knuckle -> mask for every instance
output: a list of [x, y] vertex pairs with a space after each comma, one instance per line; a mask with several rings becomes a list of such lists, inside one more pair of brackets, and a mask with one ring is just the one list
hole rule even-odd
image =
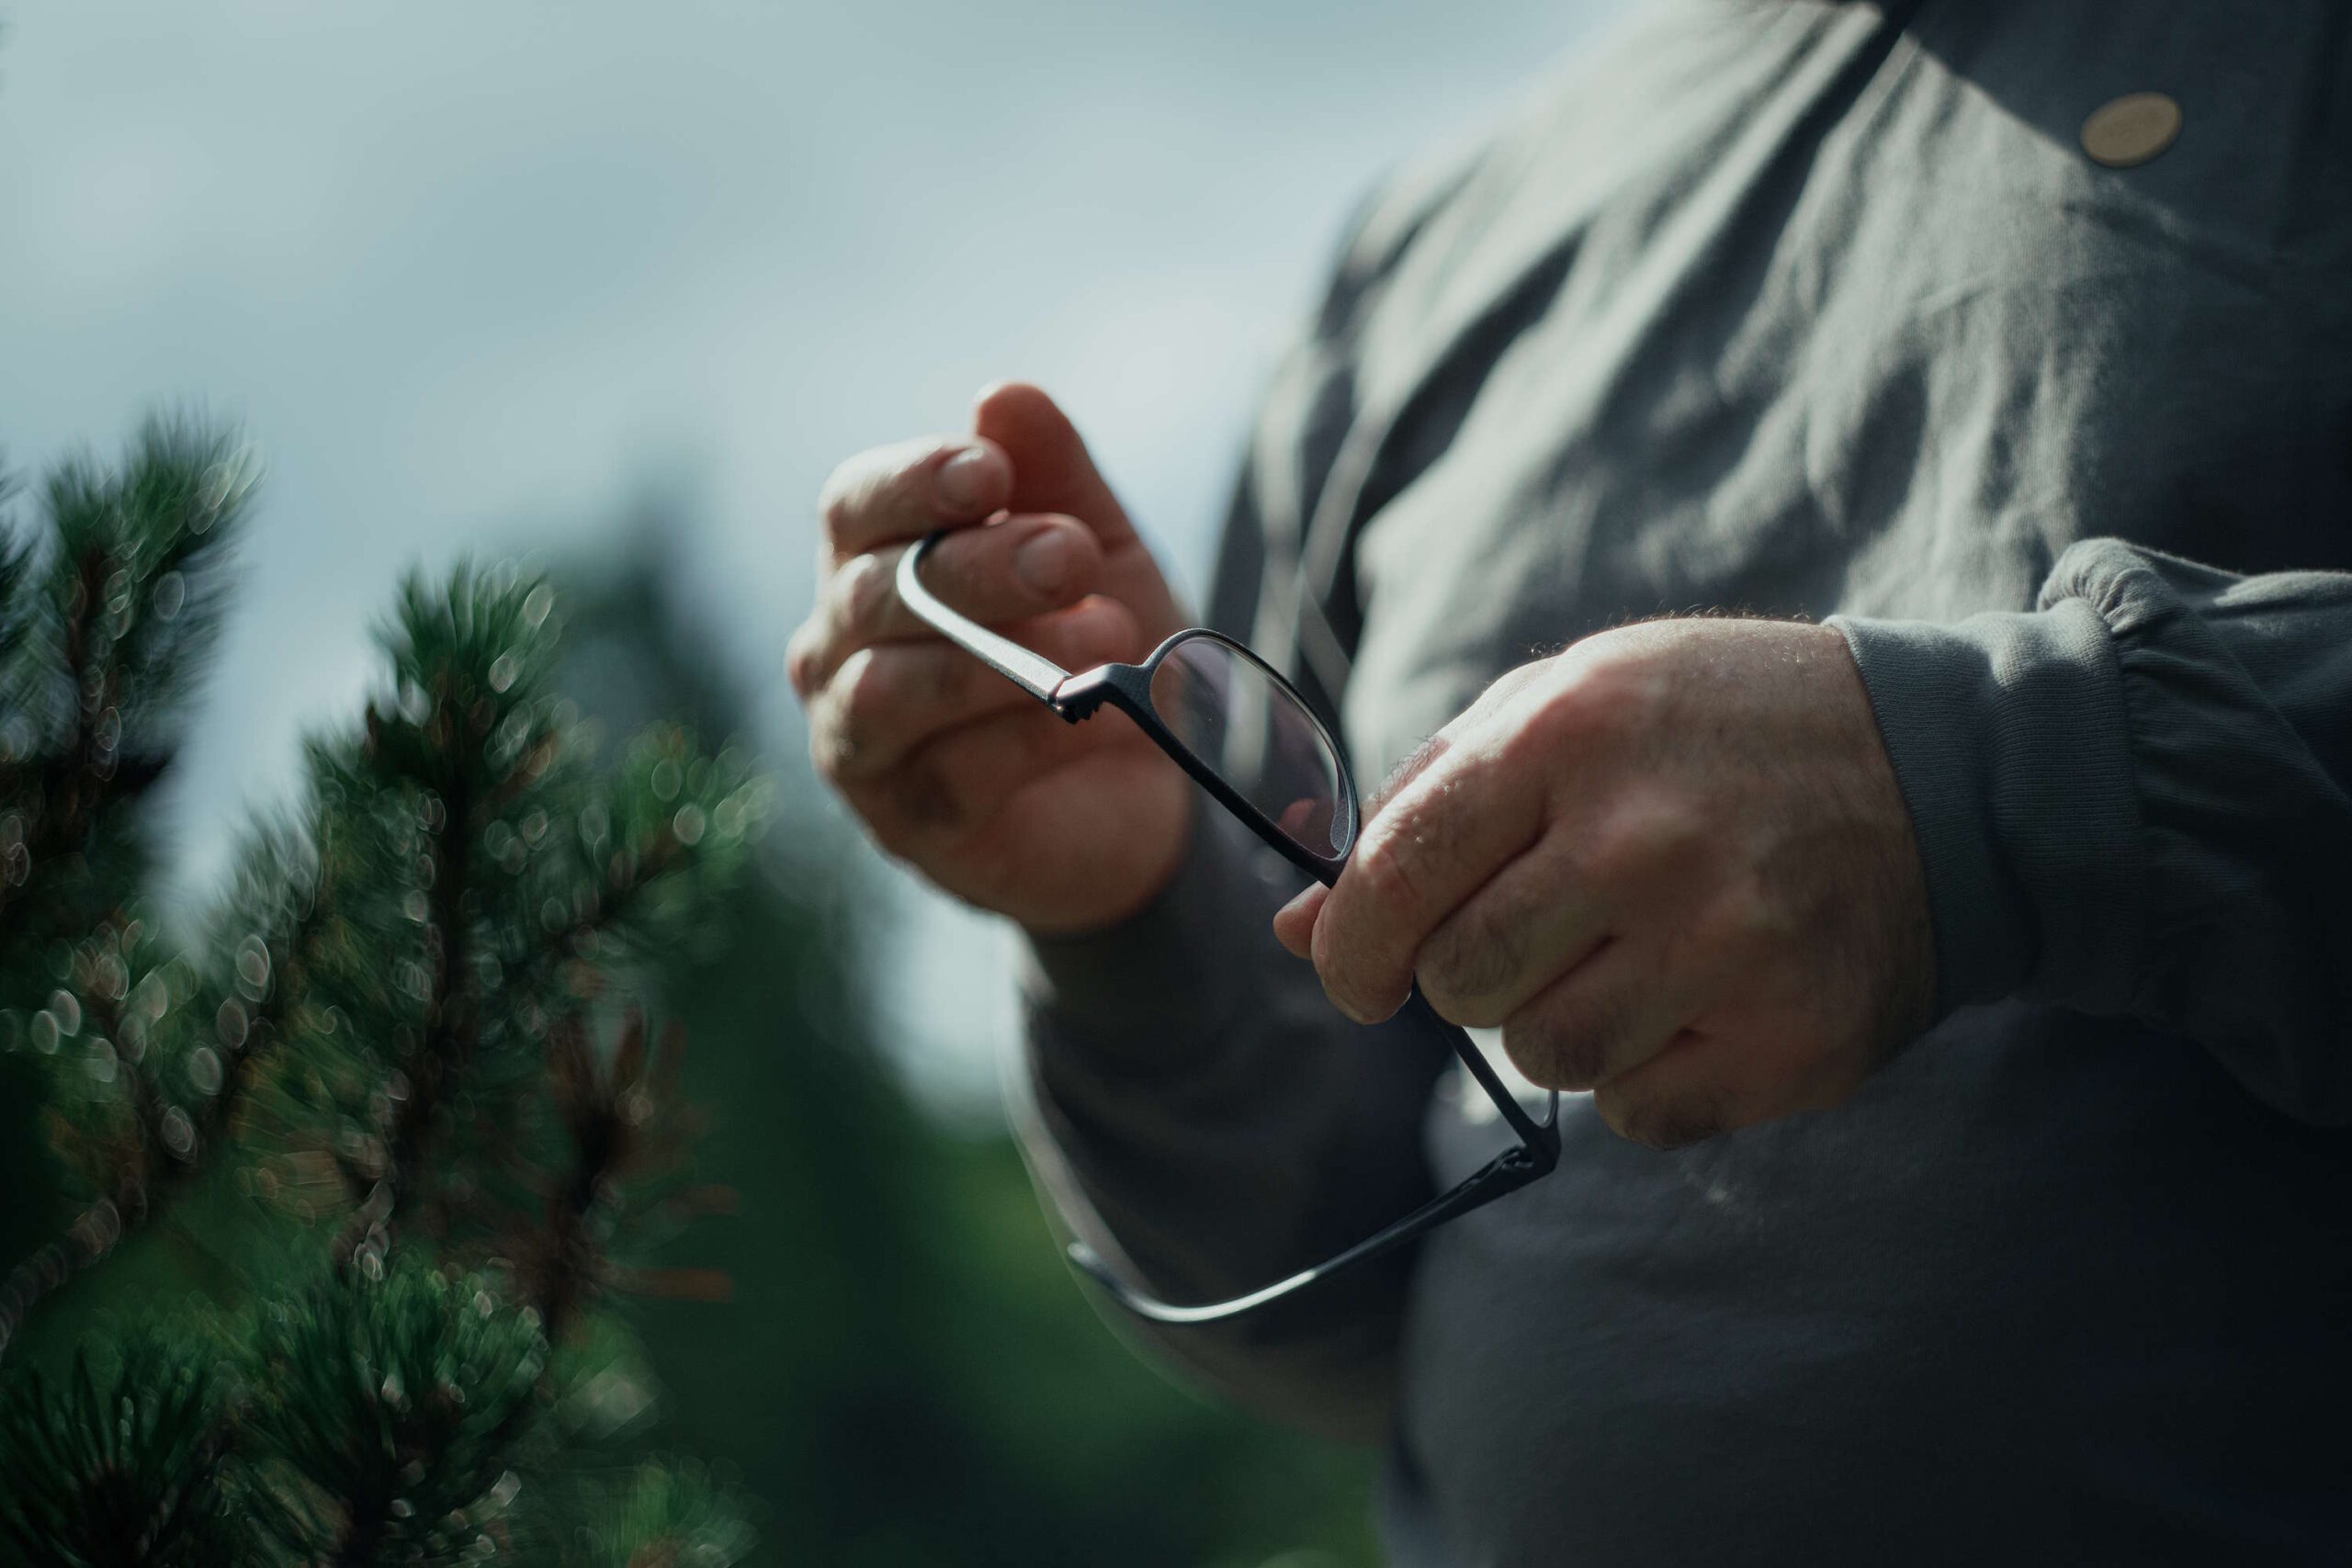
[[890, 666], [869, 649], [859, 649], [836, 671], [831, 728], [836, 741], [854, 754], [881, 715], [888, 713], [899, 696], [899, 683]]
[[1317, 923], [1312, 942], [1312, 955], [1318, 978], [1329, 999], [1345, 1015], [1357, 1022], [1374, 1022], [1384, 1011], [1375, 1001], [1380, 964], [1372, 954], [1370, 942], [1361, 940], [1353, 929], [1342, 931], [1348, 911], [1335, 901]]
[[1534, 705], [1535, 722], [1528, 728], [1544, 741], [1569, 740], [1595, 746], [1617, 739], [1634, 725], [1653, 697], [1652, 682], [1634, 660], [1599, 650], [1566, 660]]
[[841, 618], [845, 626], [860, 632], [871, 631], [883, 621], [888, 606], [896, 594], [891, 570], [879, 554], [865, 552], [845, 562], [834, 580]]
[[1391, 910], [1410, 905], [1416, 894], [1418, 874], [1413, 863], [1415, 848], [1408, 825], [1392, 823], [1390, 829], [1372, 838], [1359, 848], [1346, 872], [1354, 877], [1363, 897], [1374, 910]]
[[1555, 1005], [1548, 1009], [1538, 1007], [1525, 1010], [1503, 1022], [1503, 1045], [1513, 1065], [1532, 1081], [1544, 1088], [1574, 1092], [1595, 1088], [1605, 1077], [1616, 1038], [1623, 1027], [1617, 1010], [1595, 1003], [1567, 1009]]
[[818, 511], [820, 523], [829, 536], [838, 539], [853, 530], [863, 509], [862, 501], [866, 488], [865, 479], [870, 458], [864, 453], [838, 464], [824, 481], [819, 492]]
[[808, 752], [813, 768], [821, 780], [837, 790], [842, 789], [855, 757], [855, 744], [844, 723], [843, 685], [838, 675], [833, 681], [816, 689], [808, 699]]
[[809, 751], [812, 767], [822, 781], [838, 791], [843, 788], [849, 768], [854, 758], [854, 749], [842, 734], [837, 724], [828, 723], [810, 727]]
[[1642, 792], [1621, 792], [1595, 806], [1578, 835], [1577, 852], [1585, 871], [1600, 884], [1630, 891], [1701, 886], [1713, 874], [1708, 824], [1688, 800], [1668, 786]]
[[1131, 651], [1133, 623], [1130, 614], [1114, 601], [1094, 596], [1046, 616], [1041, 623], [1040, 650], [1057, 662], [1073, 668], [1120, 657]]
[[1720, 864], [1732, 856], [1722, 822], [1713, 807], [1686, 792], [1675, 792], [1668, 795], [1658, 818], [1649, 829], [1650, 857], [1657, 865], [1685, 870]]
[[810, 623], [804, 623], [793, 635], [787, 646], [785, 662], [786, 675], [796, 693], [805, 701], [813, 690], [818, 664], [818, 636]]
[[1384, 815], [1392, 802], [1419, 775], [1449, 756], [1454, 747], [1454, 738], [1447, 728], [1429, 738], [1412, 750], [1363, 800], [1363, 815], [1368, 822]]
[[1603, 809], [1583, 827], [1577, 848], [1583, 870], [1595, 885], [1621, 891], [1643, 886], [1648, 880], [1645, 874], [1655, 860], [1653, 812], [1645, 805], [1632, 809]]
[[1452, 1021], [1475, 1027], [1490, 1027], [1503, 1022], [1498, 1000], [1519, 978], [1526, 966], [1525, 921], [1486, 898], [1457, 911], [1423, 944], [1417, 971], [1424, 991], [1438, 1010]]
[[1709, 904], [1702, 926], [1713, 945], [1743, 953], [1792, 934], [1787, 915], [1758, 876], [1741, 874], [1727, 880]]
[[1596, 747], [1607, 741], [1611, 712], [1608, 705], [1598, 697], [1591, 683], [1584, 678], [1571, 678], [1556, 684], [1534, 705], [1530, 722], [1516, 731], [1506, 744], [1511, 753], [1542, 753], [1557, 746]]
[[1442, 877], [1463, 869], [1458, 863], [1471, 854], [1482, 813], [1509, 807], [1520, 787], [1503, 750], [1448, 744], [1440, 756], [1424, 766], [1408, 785], [1386, 798], [1366, 826], [1364, 849], [1388, 858], [1391, 892], [1408, 902], [1419, 897], [1434, 877]]
[[1506, 704], [1542, 681], [1554, 667], [1552, 660], [1537, 660], [1512, 668], [1495, 679], [1482, 694], [1473, 709], [1490, 707]]

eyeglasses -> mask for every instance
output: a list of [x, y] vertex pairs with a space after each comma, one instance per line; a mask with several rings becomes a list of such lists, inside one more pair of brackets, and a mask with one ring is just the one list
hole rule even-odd
[[[1336, 882], [1355, 843], [1360, 819], [1356, 794], [1338, 744], [1292, 684], [1245, 646], [1204, 627], [1178, 631], [1136, 665], [1112, 663], [1075, 674], [961, 615], [927, 592], [919, 575], [922, 558], [951, 529], [932, 534], [901, 558], [895, 579], [900, 599], [921, 619], [1073, 723], [1091, 717], [1106, 703], [1116, 707], [1261, 840], [1327, 886]], [[1438, 1016], [1415, 985], [1407, 1008], [1442, 1036], [1521, 1142], [1464, 1180], [1378, 1233], [1315, 1266], [1242, 1296], [1197, 1305], [1172, 1304], [1124, 1280], [1083, 1242], [1070, 1245], [1068, 1258], [1128, 1310], [1155, 1323], [1190, 1325], [1229, 1319], [1258, 1309], [1405, 1246], [1435, 1227], [1505, 1195], [1553, 1170], [1558, 1159], [1557, 1092], [1540, 1122], [1522, 1109], [1465, 1032]]]

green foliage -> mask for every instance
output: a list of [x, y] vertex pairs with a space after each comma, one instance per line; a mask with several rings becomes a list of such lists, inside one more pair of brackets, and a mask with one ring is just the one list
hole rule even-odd
[[180, 708], [216, 636], [227, 594], [224, 549], [250, 493], [255, 469], [232, 435], [187, 419], [150, 422], [119, 468], [106, 468], [88, 457], [67, 462], [51, 475], [43, 493], [53, 544], [34, 583], [35, 606], [53, 635], [26, 641], [46, 680], [28, 686], [23, 709], [34, 743], [61, 750], [88, 715], [96, 721], [85, 735], [87, 761], [158, 759], [184, 716]]
[[725, 1489], [715, 1483], [705, 1468], [692, 1461], [650, 1461], [639, 1466], [582, 1529], [568, 1562], [574, 1568], [722, 1568], [743, 1560], [752, 1545], [753, 1532]]
[[677, 1098], [678, 1034], [646, 1022], [647, 974], [737, 873], [768, 805], [741, 752], [704, 753], [680, 727], [655, 725], [602, 767], [577, 706], [554, 690], [561, 624], [553, 586], [534, 573], [469, 565], [406, 581], [379, 636], [386, 678], [356, 726], [311, 737], [294, 805], [249, 832], [225, 893], [189, 947], [168, 942], [145, 905], [149, 805], [226, 597], [221, 552], [250, 477], [226, 435], [158, 423], [115, 469], [76, 459], [45, 487], [44, 528], [0, 556], [0, 1044], [34, 1082], [73, 1217], [0, 1282], [0, 1352], [34, 1311], [119, 1246], [202, 1199], [209, 1224], [173, 1231], [209, 1262], [214, 1299], [243, 1329], [230, 1375], [204, 1371], [188, 1328], [138, 1341], [105, 1399], [81, 1360], [65, 1394], [29, 1370], [0, 1390], [0, 1492], [16, 1498], [9, 1527], [107, 1562], [456, 1562], [495, 1551], [553, 1551], [597, 1498], [578, 1431], [540, 1418], [560, 1399], [560, 1339], [613, 1336], [607, 1298], [639, 1284], [722, 1289], [705, 1270], [634, 1269], [641, 1229], [666, 1237], [695, 1210], [690, 1115]]
[[0, 1349], [39, 1297], [107, 1251], [169, 1170], [147, 1159], [194, 1125], [144, 1091], [143, 1075], [120, 1077], [118, 1037], [135, 1053], [139, 1040], [85, 1026], [82, 987], [108, 984], [147, 935], [130, 906], [149, 868], [148, 795], [175, 755], [184, 699], [217, 635], [232, 549], [253, 479], [253, 465], [232, 436], [188, 421], [154, 421], [141, 431], [121, 465], [107, 469], [87, 456], [62, 463], [40, 491], [40, 518], [30, 529], [0, 516], [0, 1045], [23, 1052], [0, 1070], [11, 1125], [0, 1125], [12, 1194], [50, 1188], [31, 1107], [80, 1124], [85, 1135], [62, 1153], [94, 1199], [70, 1224], [29, 1201], [9, 1205], [11, 1240], [47, 1230], [52, 1236], [0, 1283]]
[[374, 1269], [354, 1269], [320, 1281], [298, 1300], [274, 1304], [261, 1314], [255, 1348], [257, 1394], [243, 1427], [261, 1519], [295, 1562], [443, 1562], [492, 1554], [521, 1483], [509, 1464], [534, 1408], [548, 1350], [534, 1310], [500, 1305], [483, 1280], [404, 1268], [379, 1279]]
[[77, 939], [104, 915], [109, 894], [138, 880], [146, 869], [144, 798], [175, 753], [184, 699], [216, 637], [226, 590], [228, 558], [252, 484], [253, 468], [232, 436], [186, 421], [147, 424], [120, 467], [107, 469], [86, 456], [61, 465], [41, 491], [41, 524], [29, 537], [0, 518], [0, 1002], [35, 1007], [60, 965], [52, 943]]
[[35, 1373], [16, 1372], [0, 1404], [0, 1445], [10, 1457], [6, 1487], [0, 1487], [0, 1537], [29, 1568], [207, 1568], [234, 1560], [224, 1382], [204, 1347], [142, 1335], [123, 1345], [113, 1374], [102, 1378], [93, 1372], [88, 1351], [78, 1351], [62, 1388]]

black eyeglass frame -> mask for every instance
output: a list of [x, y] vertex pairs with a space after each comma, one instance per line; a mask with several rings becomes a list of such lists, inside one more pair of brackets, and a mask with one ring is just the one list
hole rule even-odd
[[[1074, 724], [1092, 716], [1106, 702], [1119, 709], [1208, 793], [1268, 845], [1325, 886], [1336, 884], [1348, 855], [1321, 856], [1295, 840], [1193, 750], [1159, 716], [1151, 696], [1152, 676], [1175, 648], [1196, 639], [1211, 639], [1254, 664], [1313, 724], [1337, 771], [1335, 809], [1347, 813], [1349, 851], [1360, 828], [1360, 808], [1342, 750], [1290, 682], [1246, 646], [1209, 628], [1186, 628], [1169, 637], [1138, 664], [1110, 663], [1075, 674], [960, 614], [930, 592], [920, 578], [921, 562], [953, 529], [932, 533], [902, 555], [895, 582], [900, 600], [924, 622]], [[1525, 1186], [1556, 1168], [1559, 1152], [1556, 1090], [1540, 1122], [1521, 1106], [1464, 1029], [1437, 1015], [1415, 984], [1406, 1006], [1444, 1039], [1521, 1142], [1457, 1184], [1377, 1233], [1318, 1264], [1239, 1297], [1193, 1306], [1169, 1303], [1123, 1280], [1082, 1241], [1069, 1246], [1069, 1259], [1133, 1314], [1159, 1324], [1193, 1325], [1234, 1318], [1406, 1246], [1438, 1225]]]

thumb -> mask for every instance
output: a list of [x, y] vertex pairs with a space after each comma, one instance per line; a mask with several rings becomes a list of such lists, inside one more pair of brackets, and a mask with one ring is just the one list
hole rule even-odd
[[974, 432], [1000, 446], [1011, 459], [1014, 481], [1007, 508], [1016, 513], [1057, 513], [1075, 517], [1089, 525], [1107, 547], [1122, 544], [1136, 536], [1124, 509], [1094, 465], [1077, 430], [1049, 396], [1035, 385], [1005, 381], [983, 389], [974, 402]]

